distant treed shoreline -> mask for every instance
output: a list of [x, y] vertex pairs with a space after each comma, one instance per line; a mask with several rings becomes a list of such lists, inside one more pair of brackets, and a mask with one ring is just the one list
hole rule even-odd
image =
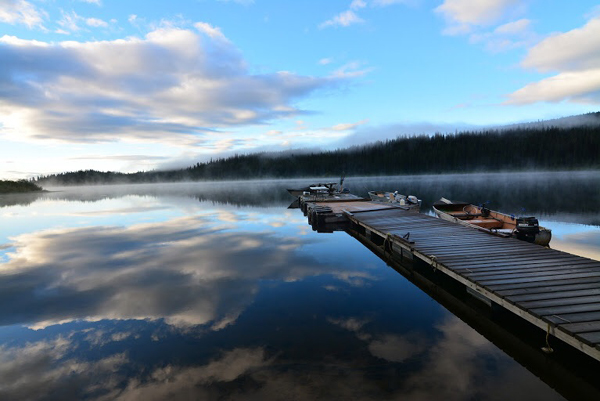
[[[40, 185], [69, 185], [166, 182], [192, 180], [212, 180], [266, 178], [284, 178], [337, 176], [344, 172], [347, 176], [363, 176], [444, 173], [539, 170], [575, 170], [600, 168], [600, 124], [565, 128], [554, 127], [534, 128], [530, 127], [426, 136], [404, 137], [364, 146], [315, 153], [264, 153], [233, 156], [196, 164], [186, 169], [130, 173], [106, 172], [91, 170], [64, 173], [38, 177], [34, 182]], [[593, 114], [600, 122], [600, 113]]]
[[15, 193], [36, 192], [44, 190], [39, 186], [29, 181], [23, 180], [16, 181], [0, 180], [0, 194]]

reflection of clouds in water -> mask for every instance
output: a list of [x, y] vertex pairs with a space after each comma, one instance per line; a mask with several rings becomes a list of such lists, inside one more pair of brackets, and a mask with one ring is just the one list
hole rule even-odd
[[592, 229], [591, 226], [589, 231], [582, 231], [574, 233], [570, 233], [561, 235], [556, 235], [553, 231], [553, 238], [550, 246], [555, 249], [575, 254], [580, 256], [598, 260], [600, 260], [600, 229]]
[[[77, 347], [64, 337], [28, 344], [23, 347], [0, 347], [0, 398], [5, 399], [58, 399], [65, 400], [87, 398], [99, 400], [153, 400], [226, 399], [237, 400], [292, 399], [296, 400], [337, 399], [367, 400], [374, 399], [407, 400], [428, 400], [433, 399], [456, 400], [482, 399], [499, 401], [513, 397], [549, 401], [561, 398], [538, 380], [531, 380], [532, 375], [509, 359], [477, 333], [457, 318], [450, 316], [438, 327], [441, 334], [437, 341], [427, 344], [414, 333], [399, 335], [389, 333], [381, 335], [368, 334], [369, 319], [351, 318], [338, 319], [328, 318], [329, 322], [353, 333], [374, 356], [388, 363], [374, 362], [367, 358], [360, 348], [341, 356], [308, 354], [302, 361], [285, 359], [285, 353], [268, 351], [262, 346], [246, 346], [213, 351], [195, 365], [189, 365], [169, 361], [151, 366], [141, 365], [125, 353], [116, 353], [90, 361], [78, 359]], [[132, 333], [104, 331], [100, 337], [117, 341], [131, 337]], [[102, 340], [94, 346], [104, 346]]]
[[485, 366], [486, 358], [482, 358], [482, 353], [492, 357], [502, 354], [490, 342], [457, 318], [451, 316], [438, 327], [443, 336], [437, 343], [431, 345], [425, 358], [423, 369], [412, 376], [409, 380], [408, 386], [413, 397], [426, 399], [426, 396], [434, 392], [442, 399], [452, 400], [464, 399], [467, 394], [475, 394], [482, 384], [486, 384], [485, 375], [487, 370]]
[[4, 400], [26, 399], [31, 400], [53, 399], [60, 400], [76, 400], [86, 398], [100, 400], [121, 400], [210, 399], [219, 394], [220, 386], [271, 364], [262, 348], [238, 348], [225, 352], [203, 365], [190, 367], [183, 367], [168, 365], [150, 370], [147, 374], [143, 368], [135, 376], [127, 378], [125, 372], [136, 365], [124, 353], [117, 353], [92, 361], [85, 361], [75, 357], [77, 347], [62, 336], [55, 339], [31, 343], [21, 347], [0, 347], [0, 398]]
[[74, 346], [69, 340], [62, 337], [28, 344], [22, 347], [0, 347], [0, 399], [7, 400], [18, 400], [57, 399], [67, 400], [78, 399], [98, 392], [107, 393], [113, 391], [118, 379], [117, 369], [128, 361], [124, 354], [114, 354], [93, 362], [83, 361], [69, 355], [74, 350]]
[[[126, 215], [134, 213], [146, 213], [155, 211], [159, 211], [169, 209], [165, 206], [142, 206], [138, 207], [129, 207], [113, 209], [86, 211], [77, 212], [69, 213], [58, 213], [54, 215], [67, 216], [80, 216], [84, 217], [89, 216], [105, 216], [122, 215]], [[47, 213], [44, 215], [53, 215], [48, 213]]]
[[353, 272], [330, 266], [325, 270], [325, 262], [319, 262], [314, 257], [302, 255], [298, 250], [307, 241], [293, 237], [280, 237], [271, 232], [230, 231], [231, 226], [214, 224], [207, 215], [174, 219], [164, 222], [121, 227], [106, 226], [71, 229], [58, 229], [26, 234], [13, 238], [15, 251], [8, 255], [12, 258], [2, 266], [0, 279], [0, 324], [22, 323], [38, 328], [75, 319], [164, 319], [169, 324], [182, 327], [213, 322], [213, 329], [221, 329], [234, 322], [240, 314], [253, 300], [262, 279], [286, 281], [296, 281], [309, 276], [328, 274], [355, 285], [356, 279], [362, 283], [370, 277], [359, 271]]
[[[438, 328], [443, 336], [428, 348], [421, 369], [413, 374], [406, 383], [406, 399], [417, 400], [435, 399], [454, 400], [479, 399], [502, 400], [509, 399], [511, 394], [522, 397], [526, 393], [531, 400], [548, 400], [563, 399], [557, 393], [537, 380], [531, 380], [532, 375], [519, 365], [504, 357], [503, 353], [490, 342], [455, 316], [449, 314], [447, 318]], [[506, 383], [510, 383], [509, 390]]]
[[348, 319], [338, 319], [328, 318], [329, 322], [354, 333], [358, 339], [367, 343], [368, 351], [374, 356], [392, 362], [401, 362], [422, 353], [426, 349], [427, 345], [425, 340], [426, 336], [419, 333], [413, 332], [406, 333], [402, 335], [390, 334], [374, 335], [369, 333], [365, 330], [363, 330], [363, 326], [370, 322], [368, 319], [347, 318]]
[[[532, 375], [522, 367], [511, 360], [504, 357], [504, 354], [485, 338], [453, 315], [447, 315], [446, 319], [437, 327], [441, 336], [432, 342], [430, 336], [414, 331], [401, 334], [390, 333], [376, 334], [370, 333], [368, 327], [369, 319], [349, 318], [340, 319], [328, 318], [329, 322], [353, 333], [357, 338], [365, 343], [371, 355], [390, 362], [392, 367], [398, 364], [410, 363], [406, 377], [397, 376], [396, 391], [389, 399], [398, 400], [429, 400], [434, 399], [453, 400], [486, 399], [498, 401], [527, 394], [529, 399], [542, 400], [557, 400], [563, 398], [538, 380], [532, 380]], [[377, 383], [368, 383], [365, 377], [360, 377], [355, 384], [362, 390], [371, 387]], [[390, 394], [379, 393], [375, 396], [387, 398]], [[370, 399], [356, 395], [352, 399]], [[506, 383], [510, 383], [510, 389], [506, 389]], [[413, 357], [412, 363], [407, 361]], [[415, 361], [418, 366], [415, 370]]]
[[220, 358], [213, 360], [206, 365], [195, 367], [179, 367], [170, 365], [153, 371], [149, 381], [131, 380], [124, 391], [113, 399], [122, 401], [133, 400], [164, 400], [169, 399], [173, 400], [188, 399], [217, 399], [222, 391], [228, 389], [223, 385], [249, 373], [255, 374], [271, 363], [265, 356], [263, 348], [256, 348], [250, 349], [240, 348], [223, 353]]
[[392, 362], [402, 362], [414, 356], [421, 354], [427, 346], [426, 341], [417, 334], [413, 333], [409, 333], [408, 335], [401, 336], [389, 334], [384, 335], [369, 343], [368, 349], [372, 355]]

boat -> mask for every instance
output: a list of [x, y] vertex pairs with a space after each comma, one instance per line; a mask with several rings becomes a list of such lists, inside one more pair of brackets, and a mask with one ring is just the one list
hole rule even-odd
[[312, 184], [304, 187], [291, 189], [288, 188], [287, 191], [293, 196], [297, 197], [306, 194], [312, 194], [323, 193], [332, 194], [340, 191], [336, 187], [338, 183], [322, 183]]
[[414, 210], [419, 211], [422, 201], [413, 195], [406, 196], [398, 193], [398, 191], [393, 192], [379, 191], [369, 191], [368, 193], [371, 200], [373, 201], [385, 203], [392, 203], [409, 208], [409, 210]]
[[534, 217], [517, 217], [513, 215], [509, 215], [488, 209], [484, 206], [479, 206], [459, 201], [451, 201], [445, 198], [442, 198], [433, 204], [433, 209], [435, 213], [439, 218], [456, 223], [475, 228], [493, 235], [504, 237], [511, 237], [544, 246], [548, 246], [551, 239], [551, 230], [540, 226], [538, 220]]

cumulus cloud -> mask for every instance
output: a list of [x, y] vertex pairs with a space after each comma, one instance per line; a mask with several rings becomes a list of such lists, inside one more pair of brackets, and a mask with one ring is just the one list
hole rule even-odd
[[331, 26], [335, 27], [336, 26], [347, 27], [351, 25], [364, 22], [364, 20], [357, 15], [353, 10], [347, 10], [340, 13], [329, 20], [324, 22], [319, 26], [322, 28], [330, 27]]
[[466, 0], [448, 0], [433, 10], [446, 20], [446, 26], [442, 33], [446, 35], [468, 35], [470, 43], [477, 44], [483, 44], [485, 49], [493, 53], [501, 52], [528, 46], [537, 41], [538, 37], [531, 27], [531, 21], [524, 18], [514, 19], [525, 11], [525, 4], [517, 0], [494, 0], [474, 2]]
[[360, 61], [352, 61], [343, 65], [334, 71], [332, 75], [338, 78], [351, 78], [363, 76], [372, 71], [374, 69], [371, 67], [364, 67], [365, 63]]
[[596, 103], [600, 102], [600, 16], [596, 16], [588, 21], [584, 26], [564, 33], [551, 35], [531, 48], [522, 62], [523, 67], [533, 69], [543, 73], [552, 72], [558, 72], [558, 74], [527, 85], [509, 95], [506, 104], [526, 104], [538, 102], [556, 102], [567, 100], [578, 102]]
[[320, 28], [335, 27], [348, 27], [348, 26], [366, 22], [357, 14], [358, 10], [366, 8], [369, 5], [373, 7], [385, 7], [396, 4], [409, 4], [414, 2], [414, 0], [353, 0], [350, 4], [347, 10], [341, 12], [330, 19], [324, 22], [319, 25]]
[[595, 18], [590, 20], [582, 27], [564, 33], [551, 35], [530, 49], [522, 64], [526, 68], [533, 68], [542, 72], [557, 71], [579, 71], [600, 67], [600, 15]]
[[[0, 59], [8, 61], [0, 65], [0, 86], [4, 87], [0, 103], [0, 119], [1, 133], [14, 139], [51, 139], [74, 142], [113, 141], [123, 139], [167, 142], [184, 145], [199, 144], [202, 134], [226, 127], [263, 123], [269, 120], [297, 115], [304, 112], [293, 106], [293, 102], [321, 88], [336, 85], [341, 78], [303, 76], [288, 72], [251, 74], [238, 49], [216, 28], [204, 23], [197, 23], [194, 30], [175, 28], [158, 28], [142, 38], [131, 37], [114, 41], [45, 43], [4, 36], [0, 39]], [[80, 28], [75, 14], [66, 14], [63, 24], [70, 29]]]
[[43, 20], [47, 14], [44, 11], [37, 9], [34, 5], [27, 1], [23, 0], [0, 0], [0, 22], [12, 24], [21, 24], [25, 25], [29, 28], [38, 27], [43, 28]]
[[496, 27], [493, 31], [480, 33], [472, 33], [469, 38], [471, 43], [481, 43], [485, 45], [485, 49], [491, 52], [496, 53], [509, 50], [516, 48], [528, 47], [538, 40], [538, 36], [533, 30], [531, 26], [531, 20], [525, 18], [509, 22]]
[[496, 22], [504, 15], [508, 8], [514, 5], [519, 0], [490, 0], [474, 2], [470, 0], [445, 0], [445, 2], [433, 10], [444, 17], [449, 26], [444, 30], [445, 34], [452, 35], [468, 33], [476, 26], [486, 26]]
[[355, 123], [342, 123], [334, 125], [331, 129], [335, 131], [340, 131], [351, 130], [355, 128], [368, 122], [367, 118], [366, 120], [362, 120]]
[[100, 19], [94, 18], [88, 18], [86, 19], [86, 23], [88, 26], [95, 27], [107, 27], [108, 25], [108, 23], [107, 22]]

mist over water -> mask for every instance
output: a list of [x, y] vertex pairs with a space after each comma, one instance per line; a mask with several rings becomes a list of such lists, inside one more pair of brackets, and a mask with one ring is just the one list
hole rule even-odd
[[[285, 189], [329, 180], [294, 180], [193, 183], [58, 188], [41, 195], [14, 195], [0, 197], [3, 226], [0, 243], [0, 399], [149, 399], [408, 399], [489, 400], [506, 399], [563, 399], [559, 394], [392, 269], [346, 233], [320, 234], [313, 232], [300, 211], [286, 208], [293, 199]], [[425, 212], [441, 196], [478, 203], [489, 201], [490, 208], [510, 213], [535, 215], [554, 232], [553, 246], [600, 259], [599, 178], [597, 172], [567, 173], [496, 174], [406, 177], [346, 178], [350, 191], [365, 197], [368, 190], [395, 190], [423, 198]]]

